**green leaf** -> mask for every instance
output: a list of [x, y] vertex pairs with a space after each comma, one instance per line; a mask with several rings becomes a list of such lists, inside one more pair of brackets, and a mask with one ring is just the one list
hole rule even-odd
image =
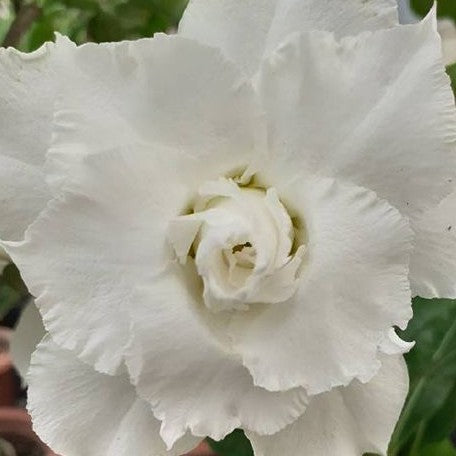
[[28, 34], [26, 46], [24, 50], [28, 51], [32, 51], [37, 49], [42, 46], [45, 42], [54, 40], [54, 27], [50, 20], [45, 18], [34, 25]]
[[6, 266], [0, 278], [0, 320], [15, 306], [19, 304], [25, 296], [29, 296], [28, 292], [20, 276], [18, 269], [12, 264]]
[[99, 11], [90, 21], [88, 25], [88, 34], [90, 38], [96, 42], [106, 42], [119, 41], [125, 38], [125, 36], [120, 19], [116, 15], [102, 11]]
[[68, 8], [73, 8], [86, 11], [89, 10], [97, 11], [99, 7], [98, 2], [95, 0], [61, 0], [61, 3], [67, 7]]
[[423, 441], [428, 442], [435, 442], [440, 441], [448, 437], [456, 427], [456, 380], [453, 388], [442, 407], [433, 417], [428, 423], [423, 437]]
[[[450, 17], [456, 19], [456, 4], [455, 0], [438, 0], [437, 3], [438, 8], [437, 11], [439, 17]], [[419, 16], [423, 17], [429, 12], [431, 8], [434, 3], [434, 0], [411, 0], [411, 7]]]
[[424, 447], [422, 451], [419, 454], [419, 456], [456, 456], [456, 449], [449, 440], [446, 440], [441, 442]]
[[20, 295], [16, 291], [10, 287], [6, 285], [0, 280], [0, 320], [4, 318], [20, 299]]
[[1, 278], [4, 282], [6, 284], [20, 295], [23, 296], [28, 296], [28, 290], [21, 277], [20, 273], [18, 269], [15, 265], [11, 263], [4, 268]]
[[[19, 48], [24, 51], [30, 51], [37, 48], [47, 41], [53, 40], [55, 31], [67, 36], [76, 43], [81, 44], [88, 41], [101, 42], [126, 40], [152, 36], [158, 32], [166, 32], [176, 28], [188, 0], [35, 0], [41, 9], [41, 15], [22, 39]], [[0, 33], [6, 33], [9, 24], [0, 21]]]
[[453, 90], [454, 93], [456, 93], [456, 63], [452, 65], [447, 67], [447, 73], [449, 76], [450, 77]]
[[224, 440], [217, 442], [211, 439], [207, 439], [209, 444], [214, 451], [220, 456], [253, 456], [253, 450], [249, 441], [242, 430], [235, 430], [234, 432], [227, 436]]
[[417, 297], [414, 301], [414, 317], [409, 326], [400, 336], [406, 340], [416, 341], [416, 347], [406, 356], [410, 377], [410, 390], [408, 398], [392, 439], [390, 450], [392, 456], [399, 454], [400, 449], [407, 446], [417, 449], [437, 436], [435, 429], [453, 427], [455, 410], [447, 409], [449, 402], [453, 396], [456, 382], [456, 301], [446, 300], [425, 300]]

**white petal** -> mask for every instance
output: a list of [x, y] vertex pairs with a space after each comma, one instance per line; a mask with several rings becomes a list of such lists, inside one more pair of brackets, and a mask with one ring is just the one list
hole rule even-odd
[[51, 137], [51, 127], [55, 94], [50, 68], [51, 54], [54, 48], [50, 43], [32, 54], [24, 54], [12, 49], [0, 49], [0, 204], [1, 208], [0, 225], [0, 235], [3, 239], [16, 240], [22, 239], [25, 230], [45, 205], [49, 197], [49, 192], [45, 183], [42, 168]]
[[168, 229], [168, 237], [179, 260], [182, 264], [186, 263], [189, 252], [202, 223], [203, 222], [199, 218], [183, 217], [182, 216], [170, 221]]
[[202, 301], [202, 288], [195, 271], [191, 271], [189, 263], [186, 269], [178, 267], [151, 278], [148, 287], [137, 288], [135, 304], [131, 309], [133, 341], [130, 356], [127, 360], [131, 375], [140, 395], [150, 402], [157, 417], [163, 421], [162, 436], [167, 443], [171, 444], [188, 430], [194, 435], [203, 437], [208, 435], [217, 440], [222, 438], [236, 427], [250, 429], [262, 434], [271, 434], [292, 422], [304, 411], [307, 400], [304, 390], [293, 390], [286, 392], [272, 393], [254, 386], [251, 377], [236, 355], [230, 351], [228, 343], [225, 339], [223, 315], [217, 314], [217, 319], [205, 310]]
[[307, 178], [291, 182], [283, 194], [293, 195], [294, 199], [285, 200], [286, 205], [294, 210], [306, 226], [308, 242], [301, 272], [301, 282], [295, 296], [287, 302], [234, 316], [230, 328], [235, 351], [239, 352], [257, 384], [272, 391], [304, 386], [310, 394], [317, 394], [348, 383], [355, 378], [365, 382], [372, 378], [380, 367], [377, 357], [378, 348], [389, 334], [392, 326], [405, 327], [412, 316], [411, 298], [408, 280], [408, 266], [412, 235], [407, 222], [395, 209], [368, 190], [343, 184], [327, 179], [314, 180]]
[[179, 34], [221, 49], [228, 58], [235, 62], [249, 75], [255, 73], [264, 54], [276, 48], [290, 33], [314, 30], [325, 30], [333, 32], [338, 36], [355, 35], [362, 31], [389, 27], [397, 24], [397, 6], [395, 0], [364, 1], [360, 0], [192, 0], [187, 8], [179, 27]]
[[406, 365], [401, 356], [382, 357], [382, 367], [377, 376], [365, 385], [356, 381], [345, 388], [339, 388], [312, 398], [308, 408], [301, 418], [281, 432], [272, 436], [259, 436], [252, 433], [247, 433], [254, 448], [255, 456], [280, 456], [284, 455], [305, 456], [325, 456], [330, 455], [359, 456], [365, 453], [373, 453], [385, 455], [392, 432], [399, 416], [408, 391], [408, 378]]
[[[111, 45], [87, 45], [76, 49], [64, 42], [58, 46], [58, 55], [61, 95], [58, 105], [53, 146], [49, 154], [48, 177], [58, 197], [31, 228], [25, 243], [10, 247], [29, 287], [36, 297], [46, 325], [56, 341], [65, 348], [76, 350], [81, 357], [102, 372], [113, 373], [121, 368], [124, 348], [128, 341], [128, 322], [124, 314], [135, 281], [140, 282], [145, 275], [154, 273], [174, 257], [165, 236], [165, 228], [171, 219], [182, 214], [195, 194], [199, 183], [236, 169], [242, 172], [248, 165], [253, 152], [257, 117], [253, 89], [240, 81], [239, 73], [214, 50], [182, 38], [160, 36], [154, 39]], [[82, 158], [101, 155], [100, 159], [87, 165]], [[68, 191], [62, 198], [58, 193], [66, 187]]]
[[381, 343], [379, 347], [382, 353], [389, 355], [395, 355], [408, 353], [414, 346], [416, 342], [407, 342], [402, 340], [397, 334], [394, 328], [391, 328]]
[[436, 30], [434, 12], [421, 23], [363, 35], [338, 41], [330, 34], [317, 32], [295, 36], [275, 54], [262, 70], [259, 87], [268, 117], [270, 153], [274, 156], [265, 182], [281, 190], [276, 180], [288, 181], [295, 175], [321, 175], [340, 178], [373, 190], [407, 216], [432, 207], [452, 191], [455, 183], [456, 163], [456, 114], [453, 94], [442, 64], [439, 35]]
[[136, 283], [147, 283], [149, 278], [173, 261], [174, 256], [166, 238], [167, 222], [185, 207], [185, 189], [172, 175], [174, 164], [148, 150], [135, 149], [124, 153], [112, 151], [87, 157], [74, 174], [72, 185], [67, 187], [62, 197], [53, 200], [30, 227], [23, 242], [11, 243], [7, 247], [31, 292], [35, 297], [46, 327], [56, 342], [64, 348], [75, 350], [82, 359], [92, 364], [101, 372], [114, 373], [123, 368], [123, 353], [129, 338], [129, 322], [127, 308], [133, 305], [132, 293]]
[[250, 84], [242, 81], [241, 75], [231, 63], [225, 60], [220, 51], [180, 37], [160, 34], [151, 39], [109, 44], [87, 44], [69, 52], [65, 46], [59, 46], [59, 90], [61, 94], [56, 107], [54, 139], [49, 155], [49, 182], [59, 187], [68, 167], [70, 176], [74, 174], [73, 164], [79, 160], [81, 155], [97, 153], [116, 148], [148, 148], [152, 154], [159, 149], [162, 161], [175, 162], [177, 180], [191, 184], [196, 192], [198, 184], [233, 171], [242, 172], [248, 166], [255, 147], [255, 137], [261, 133], [253, 89]]
[[14, 366], [19, 372], [22, 378], [25, 379], [30, 365], [31, 356], [39, 342], [43, 339], [45, 332], [41, 316], [34, 302], [30, 301], [22, 312], [19, 322], [12, 335], [10, 341], [10, 351]]
[[115, 456], [148, 455], [152, 456], [179, 455], [194, 448], [200, 439], [185, 437], [171, 452], [167, 452], [165, 445], [159, 436], [160, 422], [155, 419], [147, 403], [138, 398], [126, 376], [113, 377], [95, 372], [91, 367], [83, 363], [70, 352], [60, 348], [47, 336], [39, 345], [32, 358], [32, 363], [29, 376], [28, 408], [31, 415], [35, 432], [57, 453], [67, 456], [98, 456], [104, 454]]
[[425, 213], [414, 225], [416, 236], [416, 247], [411, 259], [410, 270], [410, 279], [414, 296], [418, 295], [424, 298], [456, 298], [456, 191], [447, 197], [435, 208]]

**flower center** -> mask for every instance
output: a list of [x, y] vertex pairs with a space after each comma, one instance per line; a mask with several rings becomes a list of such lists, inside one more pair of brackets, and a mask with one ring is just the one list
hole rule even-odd
[[262, 189], [238, 186], [233, 180], [222, 178], [217, 181], [208, 182], [201, 187], [191, 214], [178, 217], [169, 224], [169, 238], [181, 263], [185, 264], [192, 250], [197, 270], [204, 283], [204, 303], [211, 311], [247, 310], [251, 304], [262, 303], [278, 303], [289, 299], [296, 291], [298, 284], [298, 274], [306, 248], [302, 245], [293, 254], [294, 229], [290, 216], [278, 197], [274, 188]]

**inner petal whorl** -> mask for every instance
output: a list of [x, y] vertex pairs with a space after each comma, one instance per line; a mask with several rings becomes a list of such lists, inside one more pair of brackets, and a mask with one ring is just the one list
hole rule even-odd
[[171, 222], [169, 228], [169, 238], [181, 263], [185, 264], [192, 246], [197, 270], [204, 283], [204, 303], [211, 311], [237, 310], [247, 310], [250, 304], [259, 303], [278, 303], [289, 299], [295, 292], [298, 285], [298, 275], [305, 249], [302, 245], [293, 254], [294, 228], [290, 217], [273, 188], [265, 189], [241, 187], [232, 180], [223, 178], [216, 181], [207, 182], [200, 189], [192, 214], [180, 216]]

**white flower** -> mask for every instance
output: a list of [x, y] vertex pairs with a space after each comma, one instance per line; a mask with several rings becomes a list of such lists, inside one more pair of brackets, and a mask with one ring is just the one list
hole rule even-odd
[[444, 61], [445, 65], [448, 66], [456, 63], [456, 27], [454, 21], [450, 19], [443, 19], [438, 21], [438, 31], [441, 36], [442, 40], [442, 46]]
[[63, 38], [30, 56], [0, 50], [0, 142], [1, 234], [33, 295], [49, 332], [34, 355], [29, 375], [31, 411], [37, 433], [56, 451], [66, 456], [152, 454], [181, 454], [207, 435], [219, 440], [238, 426], [250, 437], [257, 456], [384, 453], [407, 392], [407, 373], [401, 354], [411, 346], [398, 338], [392, 328], [405, 327], [412, 315], [410, 301], [424, 283], [429, 295], [456, 297], [454, 239], [428, 216], [454, 188], [456, 123], [453, 95], [444, 71], [434, 12], [420, 24], [398, 27], [394, 0], [193, 0], [187, 10], [177, 35], [115, 44], [75, 46]]

